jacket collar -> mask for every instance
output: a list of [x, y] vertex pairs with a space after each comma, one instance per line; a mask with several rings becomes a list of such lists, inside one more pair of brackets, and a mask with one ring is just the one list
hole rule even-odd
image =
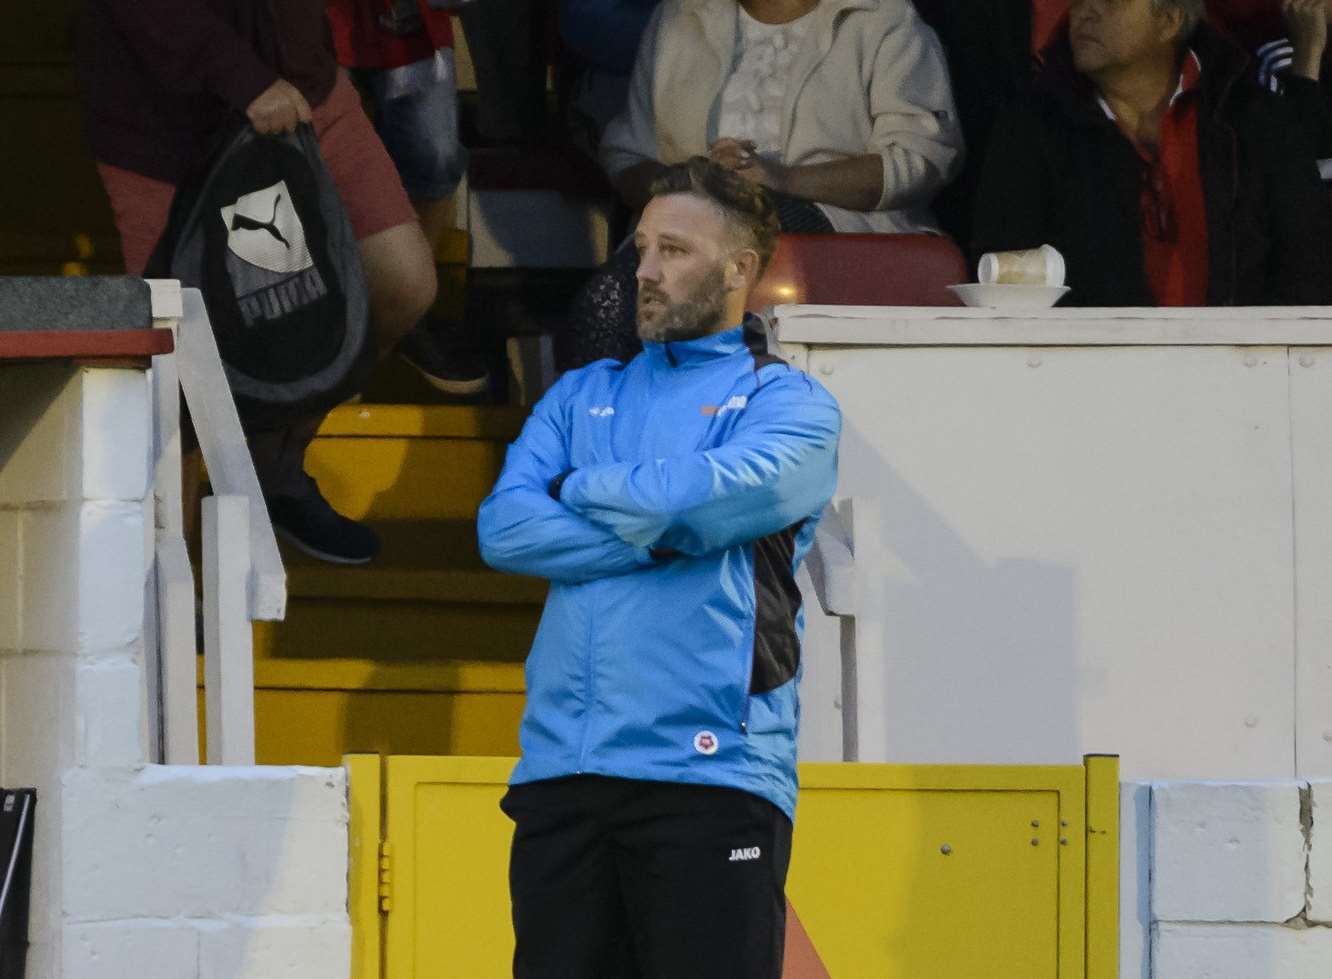
[[663, 343], [645, 341], [643, 345], [645, 355], [652, 366], [667, 369], [695, 366], [753, 350], [756, 343], [767, 345], [762, 322], [752, 314], [747, 313], [741, 324], [701, 338]]
[[[1072, 120], [1086, 124], [1105, 124], [1105, 117], [1099, 106], [1095, 89], [1091, 82], [1074, 68], [1067, 22], [1042, 54], [1042, 65], [1034, 82], [1035, 90]], [[1204, 105], [1213, 113], [1222, 108], [1229, 98], [1235, 82], [1242, 76], [1250, 60], [1246, 52], [1204, 21], [1187, 40], [1187, 47], [1197, 59], [1201, 67], [1198, 89]]]

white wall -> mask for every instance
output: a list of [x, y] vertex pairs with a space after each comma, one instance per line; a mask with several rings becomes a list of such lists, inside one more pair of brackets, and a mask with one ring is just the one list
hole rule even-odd
[[[881, 532], [856, 541], [857, 566], [866, 573], [878, 631], [857, 636], [863, 677], [858, 706], [880, 725], [860, 746], [862, 759], [917, 763], [1076, 763], [1084, 753], [1117, 752], [1125, 779], [1332, 777], [1332, 510], [1325, 505], [1332, 474], [1332, 319], [1309, 310], [1161, 311], [1053, 310], [1004, 319], [987, 310], [779, 308], [779, 334], [794, 358], [838, 397], [845, 415], [838, 494], [875, 505]], [[834, 632], [816, 623], [805, 651], [809, 689], [802, 744], [822, 745], [809, 728], [840, 729], [831, 696], [840, 660]]]
[[[1012, 315], [983, 310], [787, 307], [777, 310], [778, 333], [790, 358], [829, 388], [842, 404], [844, 425], [838, 494], [874, 508], [882, 531], [854, 543], [877, 621], [858, 627], [862, 759], [917, 763], [1074, 763], [1087, 752], [1121, 755], [1121, 975], [1127, 979], [1308, 979], [1332, 976], [1332, 867], [1332, 788], [1296, 780], [1332, 778], [1332, 317], [1327, 310], [1051, 310]], [[838, 632], [807, 595], [806, 677], [801, 748], [806, 759], [835, 757], [841, 724]], [[1198, 787], [1159, 779], [1286, 780], [1262, 786]]]
[[35, 979], [333, 979], [349, 975], [350, 939], [346, 903], [347, 818], [345, 778], [341, 770], [171, 767], [149, 764], [147, 673], [144, 662], [145, 606], [152, 528], [150, 380], [143, 370], [0, 363], [0, 784], [38, 788], [28, 974]]

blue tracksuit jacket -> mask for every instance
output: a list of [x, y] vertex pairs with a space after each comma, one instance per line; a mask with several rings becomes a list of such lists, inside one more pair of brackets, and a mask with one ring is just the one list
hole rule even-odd
[[759, 794], [792, 816], [796, 792], [797, 693], [803, 613], [794, 574], [813, 537], [815, 524], [834, 491], [840, 416], [835, 400], [819, 383], [766, 353], [761, 327], [751, 322], [699, 340], [648, 345], [630, 364], [604, 360], [565, 375], [535, 407], [478, 517], [482, 556], [493, 568], [549, 578], [552, 586], [526, 667], [527, 703], [520, 734], [522, 757], [511, 780], [516, 784], [582, 773], [732, 787]]

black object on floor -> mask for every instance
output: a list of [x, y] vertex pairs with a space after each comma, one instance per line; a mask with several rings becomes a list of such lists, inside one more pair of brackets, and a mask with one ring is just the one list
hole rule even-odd
[[34, 789], [0, 789], [0, 906], [0, 979], [20, 979], [24, 976], [28, 937], [29, 906], [36, 793]]

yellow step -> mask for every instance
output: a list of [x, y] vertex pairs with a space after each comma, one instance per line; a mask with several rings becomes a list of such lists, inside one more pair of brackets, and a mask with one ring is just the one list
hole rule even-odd
[[328, 416], [306, 455], [306, 466], [334, 507], [357, 520], [388, 521], [435, 519], [471, 519], [499, 473], [508, 443], [518, 435], [527, 412], [525, 408], [502, 406], [412, 405], [365, 404], [342, 406]]
[[535, 632], [546, 590], [544, 581], [496, 573], [481, 563], [475, 535], [475, 511], [497, 477], [507, 445], [520, 431], [526, 409], [502, 407], [362, 404], [338, 408], [326, 419], [307, 457], [307, 467], [337, 510], [373, 524], [384, 544], [380, 556], [368, 566], [348, 567], [319, 562], [283, 546], [288, 581], [287, 620], [255, 625], [256, 753], [261, 764], [337, 764], [344, 754], [363, 751], [388, 754], [515, 754], [524, 695], [523, 662]]
[[[345, 752], [445, 755], [518, 755], [517, 731], [524, 701], [520, 673], [516, 675], [518, 690], [430, 692], [358, 690], [255, 689], [256, 757], [257, 764], [337, 766]], [[206, 757], [206, 709], [203, 689], [199, 690], [200, 754]]]
[[[288, 613], [285, 622], [256, 624], [256, 662], [314, 665], [317, 661], [350, 660], [373, 664], [377, 670], [415, 668], [448, 660], [521, 661], [531, 644], [546, 591], [545, 581], [495, 572], [481, 563], [472, 520], [376, 523], [384, 549], [372, 564], [350, 567], [322, 563], [284, 546], [283, 553], [288, 575]], [[324, 679], [330, 674], [322, 667], [309, 673], [309, 685], [340, 685]]]

